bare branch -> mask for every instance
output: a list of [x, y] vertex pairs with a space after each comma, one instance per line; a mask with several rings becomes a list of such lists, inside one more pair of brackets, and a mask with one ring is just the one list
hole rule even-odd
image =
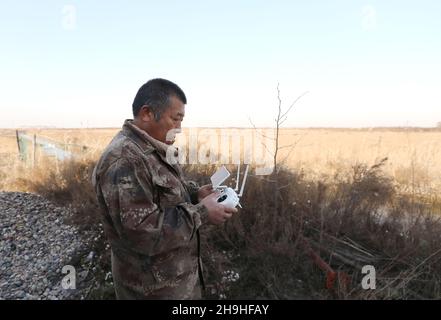
[[293, 145], [289, 151], [287, 155], [282, 161], [281, 163], [284, 164], [286, 160], [287, 160], [291, 153], [297, 145], [302, 139], [304, 136], [303, 134]]
[[279, 136], [280, 120], [282, 111], [281, 107], [282, 103], [280, 95], [279, 82], [277, 85], [277, 90], [278, 94], [277, 97], [279, 102], [278, 107], [278, 112], [276, 120], [275, 119], [276, 124], [275, 133], [276, 131], [275, 138], [275, 145], [276, 143], [275, 150], [273, 159], [274, 167], [274, 171], [277, 172], [277, 156], [279, 148], [278, 149], [279, 141]]
[[295, 100], [291, 105], [286, 112], [282, 114], [281, 118], [287, 116], [287, 115], [294, 105], [304, 96], [309, 92], [307, 91], [305, 92], [295, 99]]
[[286, 116], [284, 120], [283, 118], [283, 120], [279, 122], [281, 126], [287, 119], [287, 118]]
[[257, 133], [261, 136], [267, 139], [275, 140], [275, 137], [269, 137], [258, 131], [258, 129], [251, 120], [249, 117], [249, 121]]
[[279, 149], [282, 149], [292, 147], [297, 145], [297, 142], [289, 145], [280, 146]]
[[261, 143], [270, 155], [274, 156], [274, 152], [270, 151], [266, 145], [267, 144], [264, 144], [263, 142]]
[[278, 94], [277, 96], [279, 104], [278, 105], [278, 116], [276, 121], [280, 120], [280, 116], [282, 111], [281, 108], [282, 103], [280, 95], [279, 82], [277, 85], [277, 90]]
[[[249, 119], [249, 120], [251, 124], [257, 133], [261, 135], [263, 137], [269, 139], [274, 140], [277, 138], [273, 137], [269, 137], [258, 131], [257, 127], [254, 124], [250, 118]], [[268, 153], [272, 156], [274, 156], [274, 152], [269, 150], [266, 144], [262, 142], [262, 144]]]

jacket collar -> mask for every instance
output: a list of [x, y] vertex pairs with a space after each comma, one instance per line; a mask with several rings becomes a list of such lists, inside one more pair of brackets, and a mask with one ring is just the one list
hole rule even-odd
[[158, 140], [149, 135], [148, 133], [138, 127], [134, 124], [132, 119], [127, 119], [124, 123], [122, 130], [125, 135], [131, 139], [142, 149], [144, 153], [148, 153], [156, 151], [165, 162], [170, 163], [167, 160], [167, 150], [169, 155], [178, 156], [178, 149], [172, 145], [169, 145]]

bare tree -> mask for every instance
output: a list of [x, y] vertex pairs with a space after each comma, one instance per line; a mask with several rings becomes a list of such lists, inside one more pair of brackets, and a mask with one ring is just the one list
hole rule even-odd
[[[263, 144], [265, 148], [273, 157], [273, 172], [277, 172], [278, 163], [277, 158], [280, 150], [286, 148], [291, 148], [286, 157], [280, 162], [283, 164], [289, 156], [294, 147], [296, 146], [299, 141], [288, 145], [280, 146], [280, 131], [282, 124], [288, 119], [288, 114], [297, 102], [304, 96], [309, 92], [307, 91], [296, 98], [292, 104], [288, 107], [286, 111], [282, 111], [282, 100], [280, 95], [279, 82], [277, 86], [278, 112], [276, 118], [274, 119], [275, 123], [275, 133], [274, 137], [269, 137], [263, 134], [259, 133], [262, 136], [267, 139], [271, 139], [275, 141], [275, 145], [274, 150], [270, 150], [266, 144]], [[249, 120], [254, 129], [257, 130], [256, 126], [254, 124], [250, 118]]]
[[296, 144], [296, 143], [284, 146], [280, 146], [280, 129], [282, 125], [287, 119], [289, 113], [295, 104], [304, 96], [308, 93], [307, 91], [302, 94], [294, 100], [294, 102], [290, 105], [286, 111], [282, 111], [282, 100], [280, 94], [279, 84], [278, 82], [277, 87], [278, 110], [277, 116], [275, 119], [275, 138], [274, 161], [274, 171], [277, 172], [277, 164], [278, 166], [277, 158], [278, 154], [281, 149], [290, 147], [292, 151], [292, 149]]
[[[274, 150], [270, 151], [264, 143], [264, 146], [269, 153], [273, 155], [273, 175], [270, 180], [274, 185], [274, 207], [277, 213], [279, 205], [280, 190], [285, 186], [279, 186], [278, 171], [279, 171], [278, 166], [279, 163], [277, 159], [280, 150], [286, 148], [291, 148], [282, 163], [286, 160], [295, 146], [299, 141], [292, 144], [282, 146], [280, 143], [280, 131], [281, 127], [288, 117], [289, 113], [297, 102], [304, 96], [309, 92], [305, 92], [295, 99], [293, 103], [285, 110], [283, 110], [282, 105], [282, 101], [279, 86], [279, 82], [277, 85], [277, 92], [278, 106], [276, 118], [274, 119], [275, 123], [275, 134], [272, 138], [264, 136], [266, 138], [272, 139], [275, 141], [275, 145]], [[250, 119], [250, 121], [255, 130], [257, 129]]]

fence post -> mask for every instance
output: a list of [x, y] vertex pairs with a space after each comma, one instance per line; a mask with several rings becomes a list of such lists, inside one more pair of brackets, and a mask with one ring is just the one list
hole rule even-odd
[[33, 154], [32, 167], [36, 166], [35, 165], [36, 155], [36, 134], [34, 134], [33, 137]]
[[21, 153], [19, 139], [19, 132], [20, 131], [16, 130], [16, 136], [18, 151], [20, 159], [21, 157]]

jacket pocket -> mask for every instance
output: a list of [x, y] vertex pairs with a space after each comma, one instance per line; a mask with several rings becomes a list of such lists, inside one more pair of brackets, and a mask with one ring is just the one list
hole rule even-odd
[[181, 184], [178, 179], [169, 179], [169, 177], [153, 177], [153, 183], [155, 188], [156, 194], [163, 208], [176, 205], [182, 202], [184, 202]]

